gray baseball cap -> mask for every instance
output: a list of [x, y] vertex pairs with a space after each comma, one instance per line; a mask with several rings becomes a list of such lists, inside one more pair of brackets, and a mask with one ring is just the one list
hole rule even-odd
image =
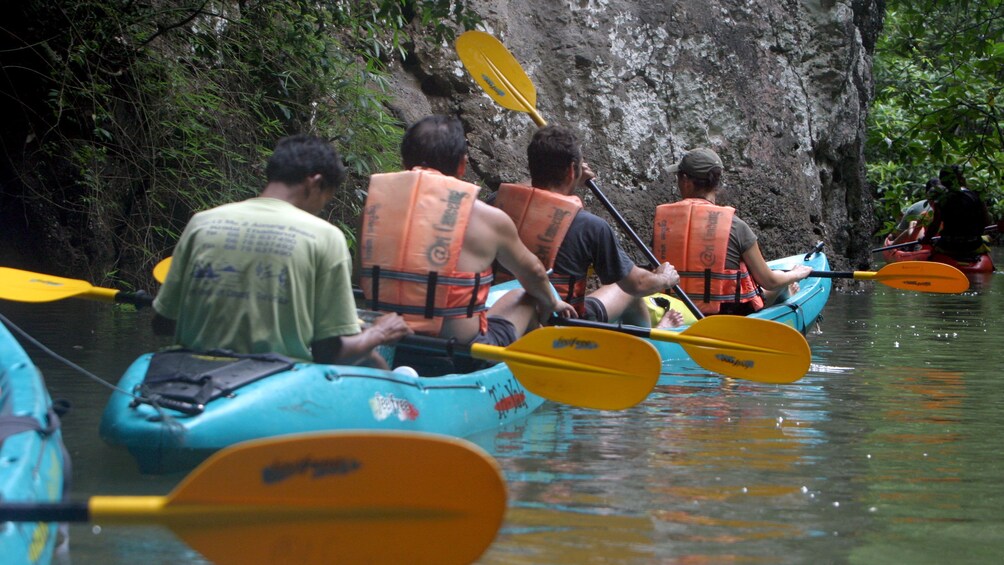
[[678, 163], [671, 165], [668, 169], [670, 173], [681, 172], [692, 178], [707, 179], [711, 170], [716, 167], [723, 170], [723, 164], [717, 153], [708, 148], [696, 148], [686, 153]]

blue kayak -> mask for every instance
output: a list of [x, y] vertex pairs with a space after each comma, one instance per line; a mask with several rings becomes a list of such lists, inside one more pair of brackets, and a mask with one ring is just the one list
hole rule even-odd
[[[136, 459], [142, 473], [160, 473], [189, 469], [214, 451], [241, 441], [292, 433], [342, 429], [399, 430], [421, 431], [464, 437], [524, 418], [542, 405], [545, 399], [526, 390], [503, 363], [469, 374], [449, 374], [432, 378], [363, 367], [298, 363], [258, 378], [197, 407], [176, 405], [167, 397], [156, 406], [135, 401], [132, 395], [114, 391], [105, 409], [99, 435], [111, 445], [125, 446]], [[121, 391], [140, 392], [154, 355], [145, 353], [128, 368], [118, 384]], [[493, 289], [490, 302], [515, 285], [509, 284]], [[221, 374], [231, 369], [196, 370], [200, 374]]]
[[[171, 369], [159, 369], [152, 353], [139, 357], [126, 371], [118, 386], [123, 392], [114, 392], [103, 414], [100, 433], [109, 444], [126, 447], [136, 459], [142, 472], [159, 473], [190, 468], [214, 451], [241, 441], [284, 434], [336, 429], [383, 429], [423, 431], [465, 437], [524, 418], [543, 404], [544, 399], [526, 390], [503, 363], [477, 372], [428, 378], [369, 368], [302, 363], [264, 368], [241, 385], [199, 384], [200, 379], [175, 385], [180, 396], [197, 399], [182, 406], [172, 401], [170, 394], [160, 394], [157, 406], [135, 400], [134, 392], [149, 396], [143, 386]], [[804, 332], [817, 318], [829, 295], [831, 279], [806, 279], [798, 293], [779, 305], [761, 310], [754, 317], [776, 320]], [[699, 368], [676, 343], [653, 341], [663, 359], [663, 373]], [[213, 368], [209, 365], [185, 369], [192, 375], [216, 375], [207, 383], [236, 368]], [[826, 255], [818, 253], [803, 262], [817, 270], [827, 269]], [[773, 268], [787, 268], [804, 259], [800, 255], [770, 262]], [[508, 283], [493, 289], [490, 303], [516, 283]], [[260, 360], [240, 360], [250, 366]]]
[[[69, 460], [64, 448], [58, 418], [52, 408], [51, 400], [40, 372], [4, 324], [0, 323], [0, 424], [0, 502], [57, 502], [63, 500]], [[0, 561], [6, 564], [50, 563], [57, 539], [58, 523], [2, 522], [0, 526]]]

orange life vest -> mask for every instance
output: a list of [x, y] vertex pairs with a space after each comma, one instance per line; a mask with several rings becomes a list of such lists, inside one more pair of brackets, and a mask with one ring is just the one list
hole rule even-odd
[[660, 205], [656, 208], [654, 238], [655, 253], [660, 261], [668, 261], [676, 267], [681, 279], [680, 286], [703, 313], [710, 314], [718, 313], [723, 302], [739, 303], [753, 302], [754, 311], [763, 308], [762, 293], [749, 274], [746, 265], [740, 260], [739, 269], [726, 269], [725, 264], [734, 208], [714, 205], [703, 199], [690, 198], [680, 202]]
[[[494, 204], [513, 219], [523, 244], [540, 259], [546, 269], [552, 270], [557, 253], [576, 215], [583, 207], [581, 200], [575, 196], [568, 196], [526, 185], [503, 183], [499, 187]], [[586, 279], [552, 271], [549, 275], [549, 280], [563, 300], [574, 306], [581, 316], [584, 311], [584, 300], [586, 289]], [[500, 267], [496, 276], [499, 281], [512, 280], [512, 275]]]
[[454, 318], [480, 316], [482, 332], [486, 328], [485, 305], [492, 279], [491, 269], [481, 273], [458, 272], [456, 266], [462, 249], [464, 237], [479, 187], [433, 170], [417, 168], [409, 171], [371, 175], [360, 238], [361, 284], [369, 306], [373, 310], [399, 312], [416, 332], [434, 335], [439, 333], [444, 318]]

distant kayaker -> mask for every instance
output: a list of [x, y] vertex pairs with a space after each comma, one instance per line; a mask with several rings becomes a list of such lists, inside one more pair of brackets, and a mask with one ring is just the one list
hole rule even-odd
[[[617, 321], [646, 327], [651, 325], [651, 316], [643, 301], [644, 296], [663, 291], [679, 283], [679, 276], [671, 263], [663, 263], [653, 272], [638, 267], [624, 251], [608, 223], [584, 209], [576, 191], [595, 175], [583, 158], [577, 138], [571, 130], [560, 126], [547, 126], [536, 131], [527, 149], [530, 185], [503, 183], [495, 195], [494, 204], [508, 214], [517, 225], [521, 239], [551, 271], [550, 280], [564, 300], [574, 306], [579, 317], [602, 322]], [[683, 314], [668, 308], [663, 317], [663, 326], [676, 326], [682, 324]], [[587, 278], [591, 266], [602, 286], [590, 293], [586, 294]]]
[[957, 259], [967, 259], [989, 251], [989, 247], [983, 237], [985, 228], [992, 222], [986, 206], [978, 194], [968, 189], [959, 166], [941, 169], [939, 178], [945, 189], [939, 197], [932, 200], [934, 213], [930, 224], [921, 243], [933, 243], [935, 252], [943, 253]]
[[805, 265], [797, 265], [788, 271], [772, 270], [765, 261], [754, 233], [747, 223], [737, 216], [734, 208], [715, 204], [723, 174], [723, 164], [718, 155], [709, 148], [697, 148], [686, 153], [679, 162], [669, 167], [669, 172], [675, 173], [683, 201], [657, 206], [654, 230], [655, 256], [675, 264], [680, 270], [681, 286], [703, 313], [747, 315], [773, 303], [786, 286], [791, 293], [797, 292], [797, 282], [810, 274], [811, 268]]
[[[409, 126], [401, 142], [403, 172], [372, 175], [364, 211], [360, 240], [360, 283], [371, 310], [400, 312], [417, 333], [453, 338], [460, 342], [507, 346], [556, 312], [566, 316], [574, 315], [573, 307], [555, 297], [542, 264], [520, 240], [512, 221], [501, 211], [478, 200], [479, 186], [461, 180], [467, 167], [467, 143], [459, 119], [432, 114]], [[516, 276], [524, 289], [509, 292], [486, 310], [486, 299], [492, 280], [492, 263], [497, 260]], [[455, 369], [469, 371], [481, 364], [458, 358]]]
[[930, 203], [946, 190], [938, 178], [930, 178], [925, 185], [925, 199], [913, 203], [904, 210], [901, 219], [891, 234], [887, 246], [917, 240], [923, 235], [923, 229], [930, 221], [934, 211]]
[[387, 369], [387, 364], [373, 349], [380, 345], [393, 343], [411, 332], [402, 318], [394, 313], [380, 317], [366, 330], [360, 331], [351, 285], [351, 257], [342, 231], [316, 215], [329, 203], [347, 173], [332, 145], [315, 137], [300, 135], [280, 139], [266, 166], [267, 183], [258, 197], [221, 206], [193, 215], [174, 250], [171, 269], [153, 304], [156, 311], [153, 330], [160, 335], [174, 335], [177, 344], [195, 350], [225, 349], [238, 353], [276, 353], [298, 359], [341, 364], [360, 363]]

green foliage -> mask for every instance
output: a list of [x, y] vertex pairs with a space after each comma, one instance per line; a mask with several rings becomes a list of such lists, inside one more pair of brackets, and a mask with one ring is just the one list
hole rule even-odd
[[870, 112], [867, 156], [869, 181], [876, 187], [880, 198], [876, 213], [885, 233], [898, 221], [901, 209], [913, 201], [923, 198], [922, 185], [945, 165], [962, 164], [969, 188], [980, 192], [996, 218], [1004, 212], [1004, 131], [998, 99], [1004, 78], [1004, 5], [998, 0], [888, 0], [883, 34], [876, 47], [874, 62], [876, 97]]
[[37, 101], [22, 92], [9, 93], [33, 119], [29, 130], [39, 134], [39, 148], [22, 174], [37, 177], [26, 182], [36, 200], [61, 202], [75, 223], [92, 232], [81, 237], [115, 237], [113, 253], [156, 260], [168, 253], [192, 212], [254, 195], [262, 186], [262, 166], [271, 146], [281, 136], [304, 131], [334, 140], [353, 176], [329, 216], [347, 229], [358, 215], [366, 175], [395, 167], [402, 126], [387, 110], [390, 94], [383, 68], [391, 55], [404, 52], [409, 26], [420, 26], [438, 42], [450, 39], [457, 24], [471, 28], [478, 19], [462, 3], [448, 0], [332, 0], [324, 1], [168, 0], [153, 3], [116, 0], [31, 0], [11, 8], [31, 27], [16, 37], [18, 51], [32, 54], [28, 66], [46, 96]]

